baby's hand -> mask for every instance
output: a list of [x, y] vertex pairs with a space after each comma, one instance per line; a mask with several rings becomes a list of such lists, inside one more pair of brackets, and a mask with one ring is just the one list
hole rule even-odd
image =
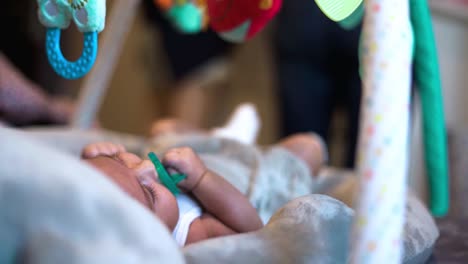
[[177, 171], [186, 175], [188, 177], [177, 185], [182, 188], [186, 191], [192, 191], [197, 185], [201, 180], [207, 169], [204, 164], [196, 153], [192, 149], [187, 147], [181, 148], [175, 148], [168, 151], [165, 155], [162, 161], [164, 165], [176, 170]]
[[89, 159], [94, 158], [100, 156], [107, 156], [111, 157], [123, 152], [126, 152], [125, 148], [121, 145], [108, 142], [99, 142], [97, 143], [93, 143], [88, 145], [83, 149], [82, 154], [82, 158], [87, 158]]

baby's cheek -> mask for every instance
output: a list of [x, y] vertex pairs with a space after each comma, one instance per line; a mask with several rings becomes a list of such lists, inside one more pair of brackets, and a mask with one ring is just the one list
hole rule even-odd
[[158, 193], [158, 198], [156, 202], [156, 207], [157, 209], [156, 214], [166, 225], [172, 231], [175, 227], [178, 221], [179, 217], [179, 210], [178, 205], [176, 199], [173, 194], [169, 192], [166, 188], [160, 185]]
[[177, 203], [174, 203], [174, 206], [172, 207], [170, 225], [170, 230], [173, 231], [177, 224], [179, 219], [179, 209]]

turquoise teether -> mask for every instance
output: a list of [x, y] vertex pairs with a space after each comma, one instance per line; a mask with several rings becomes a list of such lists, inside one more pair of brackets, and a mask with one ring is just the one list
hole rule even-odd
[[56, 73], [66, 79], [76, 79], [81, 78], [89, 72], [93, 66], [97, 57], [98, 45], [98, 36], [97, 32], [84, 33], [84, 38], [83, 51], [81, 56], [76, 62], [69, 62], [62, 54], [60, 46], [60, 42], [61, 30], [57, 28], [50, 28], [47, 30], [46, 43], [47, 55], [49, 62]]
[[[98, 33], [104, 29], [106, 8], [105, 0], [37, 0], [39, 7], [39, 19], [44, 26], [47, 27], [46, 40], [46, 47], [48, 60], [55, 72], [59, 75], [67, 79], [77, 79], [82, 77], [90, 71], [96, 60], [98, 48]], [[81, 57], [76, 62], [70, 62], [63, 56], [60, 45], [61, 30], [69, 27], [72, 20], [80, 32], [84, 33], [83, 50]]]
[[178, 183], [183, 180], [186, 179], [186, 175], [182, 174], [179, 174], [169, 175], [164, 167], [157, 157], [152, 151], [148, 155], [149, 159], [151, 160], [155, 167], [158, 174], [159, 178], [164, 186], [175, 195], [179, 194], [180, 190], [178, 189], [177, 184]]

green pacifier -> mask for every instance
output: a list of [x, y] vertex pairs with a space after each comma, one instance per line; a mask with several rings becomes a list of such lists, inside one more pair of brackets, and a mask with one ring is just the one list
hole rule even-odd
[[187, 176], [183, 174], [176, 174], [170, 175], [157, 157], [152, 151], [148, 155], [149, 158], [152, 162], [153, 163], [158, 174], [158, 176], [161, 182], [169, 191], [175, 195], [179, 194], [180, 192], [179, 188], [177, 186], [178, 183], [183, 180], [187, 178]]

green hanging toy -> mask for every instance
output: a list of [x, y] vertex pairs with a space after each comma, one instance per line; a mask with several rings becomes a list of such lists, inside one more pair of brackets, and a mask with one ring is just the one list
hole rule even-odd
[[361, 12], [359, 11], [363, 4], [363, 0], [348, 0], [344, 1], [336, 0], [316, 0], [317, 5], [328, 18], [336, 22], [343, 21], [353, 16], [354, 16], [355, 12]]
[[[105, 0], [37, 0], [39, 8], [38, 13], [40, 22], [47, 28], [46, 39], [46, 44], [47, 56], [50, 64], [56, 73], [66, 79], [77, 79], [82, 77], [90, 71], [94, 64], [97, 56], [98, 48], [98, 34], [103, 30], [105, 25], [106, 5]], [[72, 20], [73, 20], [79, 30], [84, 36], [82, 56], [76, 62], [70, 62], [63, 56], [60, 45], [61, 30], [68, 28]]]
[[205, 5], [204, 1], [200, 0], [154, 0], [155, 5], [159, 7], [165, 14], [171, 23], [181, 32], [187, 34], [195, 34], [200, 32], [206, 28], [206, 18]]
[[[449, 182], [446, 132], [443, 107], [440, 76], [436, 48], [429, 7], [426, 0], [410, 0], [411, 23], [413, 28], [415, 44], [414, 49], [414, 76], [415, 84], [421, 97], [423, 124], [424, 150], [425, 156], [426, 172], [428, 176], [430, 196], [430, 208], [433, 215], [439, 217], [446, 215], [449, 209]], [[348, 29], [352, 28], [358, 25], [363, 16], [364, 4], [364, 0], [316, 0], [317, 4], [323, 12], [328, 17], [332, 20], [339, 23], [343, 28]]]

